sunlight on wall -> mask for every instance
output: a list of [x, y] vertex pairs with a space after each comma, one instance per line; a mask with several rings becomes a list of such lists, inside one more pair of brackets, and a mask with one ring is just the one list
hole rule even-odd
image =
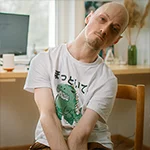
[[51, 0], [49, 3], [49, 38], [48, 42], [49, 40], [49, 45], [50, 47], [54, 47], [56, 45], [55, 42], [56, 44], [55, 39], [55, 30], [56, 32], [55, 28], [55, 24], [56, 26], [55, 21], [55, 0]]

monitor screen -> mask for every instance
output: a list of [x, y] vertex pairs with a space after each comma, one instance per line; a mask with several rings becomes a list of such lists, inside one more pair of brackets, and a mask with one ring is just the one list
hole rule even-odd
[[16, 55], [26, 55], [27, 53], [28, 34], [29, 20], [29, 15], [15, 14], [5, 13], [1, 13], [0, 11], [0, 57], [2, 57], [2, 54], [7, 54], [12, 53]]

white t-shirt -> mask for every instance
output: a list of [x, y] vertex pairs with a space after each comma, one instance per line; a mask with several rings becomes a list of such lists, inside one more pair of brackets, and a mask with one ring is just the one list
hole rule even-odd
[[[56, 110], [57, 115], [61, 122], [63, 128], [63, 132], [64, 138], [67, 138], [70, 133], [79, 120], [82, 116], [86, 108], [90, 108], [99, 114], [103, 119], [105, 123], [98, 121], [97, 122], [87, 142], [97, 142], [113, 150], [113, 145], [110, 139], [110, 133], [108, 130], [107, 121], [112, 109], [114, 102], [116, 94], [117, 88], [117, 80], [111, 70], [110, 70], [99, 56], [94, 63], [84, 63], [77, 60], [70, 54], [65, 43], [61, 45], [46, 52], [42, 52], [37, 55], [32, 61], [26, 81], [24, 89], [30, 92], [34, 92], [34, 88], [39, 88], [44, 87], [51, 88], [52, 90], [55, 102]], [[35, 139], [39, 142], [49, 146], [42, 128], [40, 122], [38, 122], [35, 134]]]

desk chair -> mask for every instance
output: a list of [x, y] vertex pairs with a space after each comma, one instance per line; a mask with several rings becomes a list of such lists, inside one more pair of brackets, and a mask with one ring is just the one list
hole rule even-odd
[[[145, 91], [145, 87], [144, 85], [140, 85], [140, 84], [136, 86], [132, 85], [120, 84], [118, 85], [118, 89], [117, 93], [116, 98], [120, 100], [120, 99], [129, 100], [135, 100], [136, 102], [136, 126], [135, 131], [134, 146], [134, 150], [142, 150], [143, 144], [143, 133], [144, 117], [144, 107]], [[113, 142], [113, 137], [112, 140]]]

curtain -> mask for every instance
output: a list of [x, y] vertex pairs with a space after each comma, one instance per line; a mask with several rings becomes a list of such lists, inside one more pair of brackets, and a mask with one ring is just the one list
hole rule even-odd
[[60, 45], [58, 44], [69, 42], [73, 40], [83, 28], [84, 26], [84, 17], [85, 13], [84, 6], [84, 0], [56, 0], [56, 18], [56, 45]]

